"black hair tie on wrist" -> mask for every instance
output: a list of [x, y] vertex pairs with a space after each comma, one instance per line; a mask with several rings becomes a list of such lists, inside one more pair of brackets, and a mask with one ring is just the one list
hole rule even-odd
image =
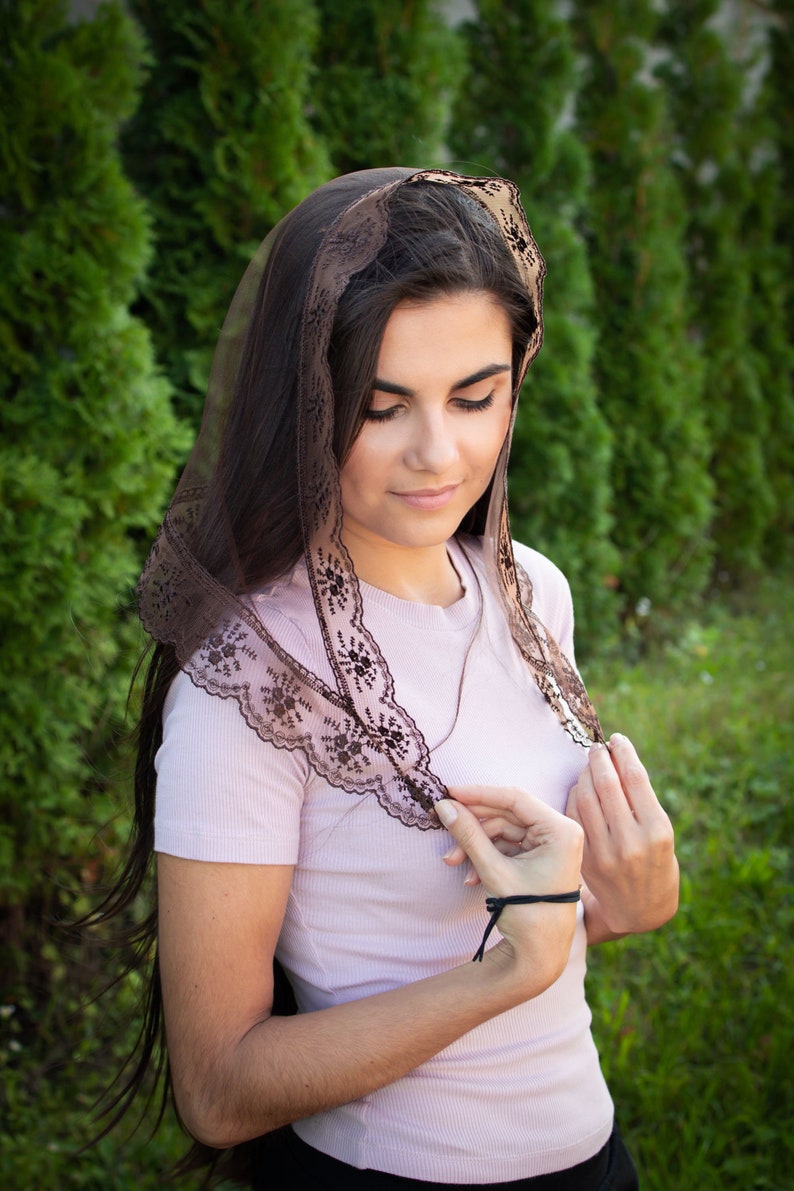
[[544, 903], [575, 903], [581, 901], [581, 888], [574, 891], [560, 894], [538, 895], [516, 895], [504, 897], [486, 897], [486, 909], [492, 915], [487, 925], [479, 948], [473, 958], [473, 962], [482, 961], [486, 943], [504, 908], [509, 905]]

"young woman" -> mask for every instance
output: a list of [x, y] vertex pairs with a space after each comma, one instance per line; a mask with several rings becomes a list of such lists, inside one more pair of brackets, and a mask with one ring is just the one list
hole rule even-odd
[[[160, 1027], [160, 987], [175, 1103], [191, 1135], [212, 1148], [237, 1146], [280, 1130], [281, 1145], [257, 1144], [253, 1185], [362, 1188], [499, 1185], [530, 1189], [634, 1187], [634, 1170], [613, 1128], [613, 1112], [591, 1037], [583, 987], [586, 943], [658, 926], [675, 911], [678, 878], [670, 827], [630, 742], [615, 736], [607, 746], [572, 661], [572, 610], [566, 581], [548, 559], [509, 540], [505, 474], [517, 393], [541, 342], [542, 263], [512, 183], [390, 168], [349, 175], [317, 190], [272, 232], [240, 285], [218, 348], [201, 434], [140, 582], [142, 617], [157, 643], [146, 687], [138, 778], [137, 844], [124, 888], [137, 889], [153, 843], [157, 856], [159, 951], [146, 1031], [151, 1043]], [[289, 981], [299, 1012], [284, 1016], [274, 1004], [274, 959]]]

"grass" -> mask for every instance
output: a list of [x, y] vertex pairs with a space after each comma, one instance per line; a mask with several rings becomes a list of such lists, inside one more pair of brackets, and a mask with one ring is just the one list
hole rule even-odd
[[794, 1084], [790, 1067], [794, 1037], [794, 911], [791, 855], [794, 821], [794, 653], [789, 584], [780, 579], [764, 582], [743, 606], [723, 601], [708, 610], [703, 623], [686, 626], [675, 643], [631, 668], [614, 661], [593, 669], [588, 679], [607, 731], [620, 729], [633, 738], [654, 777], [658, 795], [675, 822], [682, 873], [682, 903], [676, 919], [661, 931], [598, 948], [591, 955], [588, 990], [594, 1016], [594, 1031], [625, 1135], [640, 1165], [644, 1191], [779, 1191], [790, 1188], [794, 1163]]
[[[592, 665], [586, 676], [607, 731], [622, 730], [637, 744], [676, 827], [682, 874], [682, 905], [675, 920], [659, 932], [606, 945], [591, 952], [589, 986], [595, 1034], [624, 1133], [641, 1169], [643, 1191], [782, 1191], [790, 1187], [794, 1162], [794, 1088], [791, 1071], [794, 1036], [794, 912], [790, 847], [794, 824], [794, 622], [790, 609], [789, 582], [769, 578], [741, 603], [724, 596], [704, 610], [701, 620], [682, 627], [675, 641], [630, 664], [618, 657]], [[41, 1046], [0, 1010], [0, 1066], [3, 1070], [2, 1118], [0, 1122], [0, 1186], [15, 1191], [80, 1188], [89, 1191], [153, 1191], [166, 1185], [166, 1173], [186, 1145], [172, 1121], [151, 1140], [145, 1127], [129, 1142], [122, 1130], [78, 1156], [74, 1151], [86, 1136], [91, 1104], [124, 1046], [124, 1029], [108, 1021], [108, 1013], [123, 1021], [131, 1016], [130, 989], [121, 989], [118, 1002], [85, 1013], [71, 1037], [47, 1042], [47, 1022], [41, 1023]], [[68, 991], [71, 975], [64, 967], [56, 986]]]

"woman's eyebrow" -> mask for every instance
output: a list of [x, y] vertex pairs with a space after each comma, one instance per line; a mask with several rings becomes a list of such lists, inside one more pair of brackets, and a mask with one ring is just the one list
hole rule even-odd
[[[496, 375], [511, 370], [511, 364], [494, 364], [486, 366], [474, 373], [454, 383], [449, 391], [453, 392], [464, 389]], [[411, 397], [415, 396], [415, 391], [408, 388], [376, 377], [372, 390], [398, 396]]]
[[463, 379], [452, 386], [452, 392], [464, 389], [499, 374], [511, 371], [511, 363], [499, 364], [494, 363], [483, 368], [471, 375]]

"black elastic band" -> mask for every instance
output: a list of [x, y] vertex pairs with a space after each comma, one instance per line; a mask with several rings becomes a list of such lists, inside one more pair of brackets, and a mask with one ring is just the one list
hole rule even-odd
[[561, 894], [539, 895], [516, 895], [504, 897], [486, 897], [486, 909], [491, 914], [491, 918], [486, 928], [479, 948], [473, 958], [473, 962], [482, 961], [486, 943], [504, 908], [509, 905], [541, 903], [573, 903], [581, 901], [581, 889]]

